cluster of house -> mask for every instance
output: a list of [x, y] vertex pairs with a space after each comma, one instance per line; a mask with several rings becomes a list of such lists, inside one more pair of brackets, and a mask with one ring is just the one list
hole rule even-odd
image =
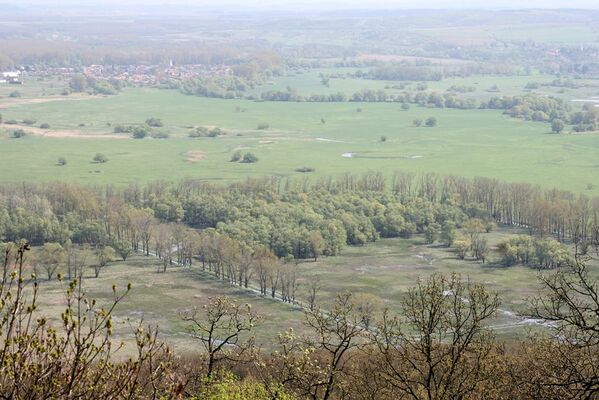
[[231, 67], [227, 65], [206, 65], [202, 64], [184, 65], [175, 65], [171, 62], [168, 66], [154, 65], [94, 65], [84, 68], [84, 75], [100, 79], [114, 79], [129, 82], [134, 84], [149, 85], [160, 83], [172, 80], [176, 80], [180, 81], [209, 76], [225, 76], [232, 75], [233, 71]]
[[23, 82], [22, 72], [20, 71], [5, 71], [7, 72], [2, 72], [0, 78], [0, 83], [15, 84], [22, 84]]

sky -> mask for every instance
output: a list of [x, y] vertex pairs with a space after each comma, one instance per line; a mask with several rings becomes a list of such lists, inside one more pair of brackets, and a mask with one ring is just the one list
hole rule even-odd
[[278, 9], [310, 9], [314, 10], [323, 9], [400, 9], [449, 8], [453, 9], [460, 8], [497, 8], [501, 9], [518, 8], [576, 8], [599, 9], [599, 0], [105, 0], [101, 1], [95, 0], [21, 0], [20, 4], [41, 4], [49, 6], [75, 5], [82, 6], [102, 5], [106, 7], [112, 4], [121, 6], [141, 6], [150, 4], [179, 5], [183, 4], [213, 8], [235, 7], [251, 9], [273, 8]]

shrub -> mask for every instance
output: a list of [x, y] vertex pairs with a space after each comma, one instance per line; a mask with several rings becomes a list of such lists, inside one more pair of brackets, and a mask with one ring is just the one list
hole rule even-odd
[[146, 137], [148, 135], [149, 131], [146, 127], [135, 127], [133, 130], [133, 138], [138, 139], [142, 139]]
[[236, 151], [232, 156], [230, 161], [233, 162], [239, 162], [242, 158], [241, 152], [240, 151]]
[[310, 167], [304, 167], [306, 166], [299, 168], [295, 169], [296, 172], [305, 173], [314, 172], [315, 170], [314, 168]]
[[13, 119], [5, 121], [5, 124], [11, 125], [15, 125], [18, 124], [18, 121], [17, 121]]
[[258, 162], [258, 158], [253, 153], [249, 152], [243, 156], [242, 162], [245, 163], [254, 163]]
[[145, 122], [148, 126], [153, 127], [160, 127], [164, 126], [163, 122], [159, 119], [157, 118], [147, 118]]
[[130, 133], [133, 131], [133, 127], [129, 125], [120, 125], [120, 124], [114, 126], [113, 131], [115, 133]]
[[406, 110], [406, 111], [410, 109], [410, 105], [407, 103], [403, 103], [401, 107], [402, 110]]
[[9, 97], [14, 98], [16, 98], [21, 97], [21, 93], [18, 91], [14, 91], [9, 94]]
[[381, 136], [379, 140], [383, 143], [387, 141], [387, 137], [383, 135], [384, 136]]
[[420, 119], [414, 119], [413, 121], [413, 125], [417, 127], [420, 127], [421, 126], [423, 121]]
[[265, 122], [264, 122], [257, 124], [257, 129], [260, 130], [265, 130], [269, 129], [269, 124]]
[[28, 125], [34, 125], [37, 121], [38, 120], [32, 119], [24, 119], [23, 122], [23, 124]]
[[153, 134], [152, 133], [152, 138], [157, 139], [167, 139], [169, 138], [169, 134], [165, 132], [157, 132]]
[[208, 132], [207, 136], [210, 137], [215, 137], [227, 134], [223, 130], [217, 127], [215, 127]]
[[426, 121], [426, 123], [425, 123], [427, 127], [433, 127], [437, 125], [437, 119], [434, 117], [429, 117]]
[[57, 161], [57, 165], [62, 166], [66, 165], [67, 163], [67, 162], [66, 158], [62, 157], [59, 157]]
[[93, 158], [93, 162], [98, 163], [105, 163], [109, 160], [108, 159], [105, 155], [101, 153], [97, 153]]
[[40, 126], [41, 129], [50, 129], [50, 125], [47, 123], [42, 123]]
[[198, 137], [203, 137], [208, 135], [209, 131], [209, 129], [205, 127], [201, 126], [200, 126], [189, 132], [188, 136], [191, 137], [195, 138]]
[[18, 130], [14, 130], [13, 133], [12, 132], [14, 138], [21, 138], [25, 136], [26, 136], [26, 132], [22, 129], [16, 129]]

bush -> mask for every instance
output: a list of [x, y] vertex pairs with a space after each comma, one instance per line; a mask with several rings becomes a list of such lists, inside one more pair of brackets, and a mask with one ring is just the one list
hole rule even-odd
[[245, 163], [254, 163], [258, 162], [259, 159], [253, 153], [247, 152], [243, 157], [242, 162]]
[[305, 173], [314, 172], [315, 170], [314, 168], [310, 167], [303, 167], [295, 169], [296, 172]]
[[233, 162], [239, 162], [242, 158], [241, 152], [240, 151], [236, 151], [232, 156], [230, 161]]
[[406, 111], [410, 109], [410, 105], [407, 103], [403, 103], [401, 107], [401, 109]]
[[157, 118], [147, 118], [145, 122], [148, 126], [153, 127], [160, 127], [164, 126], [163, 122], [159, 119]]
[[9, 97], [13, 98], [17, 98], [21, 97], [21, 93], [18, 91], [14, 91], [9, 94]]
[[26, 136], [26, 132], [22, 129], [16, 129], [18, 130], [14, 130], [12, 134], [14, 138], [21, 138], [25, 136]]
[[66, 165], [67, 163], [67, 162], [66, 158], [62, 157], [59, 157], [57, 161], [57, 165], [62, 166]]
[[18, 122], [17, 120], [10, 119], [12, 120], [9, 120], [5, 121], [5, 124], [11, 125], [15, 125], [19, 123]]
[[420, 127], [421, 126], [423, 121], [420, 119], [414, 119], [413, 121], [413, 125], [417, 127]]
[[169, 134], [165, 132], [157, 132], [153, 134], [152, 133], [152, 138], [157, 139], [167, 139], [169, 138]]
[[265, 130], [269, 129], [269, 124], [265, 122], [264, 122], [257, 124], [257, 129], [260, 130]]
[[381, 136], [379, 140], [383, 143], [387, 141], [387, 137], [383, 135], [384, 136]]
[[41, 129], [50, 129], [50, 125], [47, 123], [42, 123], [40, 126]]
[[97, 153], [93, 158], [93, 162], [98, 163], [105, 163], [109, 160], [108, 159], [105, 155], [101, 153]]
[[23, 122], [23, 124], [28, 125], [34, 125], [37, 121], [38, 120], [32, 119], [24, 119]]
[[113, 131], [115, 133], [130, 133], [133, 131], [133, 127], [129, 125], [120, 125], [120, 124], [114, 126]]
[[191, 131], [188, 135], [190, 137], [196, 138], [197, 137], [204, 137], [208, 135], [209, 131], [209, 129], [205, 127], [201, 126], [200, 126]]
[[135, 127], [133, 130], [133, 135], [132, 133], [133, 138], [138, 139], [142, 139], [146, 137], [148, 135], [149, 131], [146, 127]]
[[433, 127], [437, 125], [437, 119], [434, 117], [429, 117], [426, 121], [426, 123], [425, 123], [427, 127]]
[[215, 137], [227, 134], [223, 130], [217, 127], [215, 127], [208, 132], [207, 136], [210, 137]]

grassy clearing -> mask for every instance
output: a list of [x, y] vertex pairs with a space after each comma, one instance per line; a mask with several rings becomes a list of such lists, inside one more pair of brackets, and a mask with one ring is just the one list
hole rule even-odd
[[[232, 287], [195, 268], [191, 269], [172, 267], [165, 273], [156, 273], [158, 261], [152, 257], [136, 256], [124, 262], [115, 262], [106, 267], [99, 278], [93, 278], [93, 271], [89, 270], [84, 281], [85, 289], [89, 296], [98, 300], [99, 304], [107, 304], [112, 298], [112, 284], [117, 285], [117, 290], [124, 290], [128, 282], [132, 284], [132, 290], [117, 308], [115, 314], [115, 338], [130, 345], [132, 336], [132, 329], [142, 318], [145, 324], [159, 325], [161, 338], [175, 348], [191, 352], [201, 350], [201, 343], [192, 338], [187, 332], [187, 324], [181, 320], [180, 314], [195, 306], [199, 307], [207, 302], [210, 297], [221, 295], [228, 295], [240, 303], [250, 303], [255, 311], [264, 317], [264, 322], [256, 331], [257, 342], [268, 348], [272, 343], [277, 333], [291, 327], [302, 332], [303, 312], [288, 305], [255, 295], [245, 290]], [[58, 317], [63, 310], [65, 305], [63, 284], [53, 281], [41, 283], [40, 310], [46, 315]], [[130, 352], [131, 348], [127, 347], [125, 352]]]
[[[168, 140], [128, 140], [28, 137], [0, 141], [0, 181], [24, 181], [65, 180], [96, 184], [106, 183], [123, 184], [164, 179], [198, 178], [231, 180], [253, 175], [301, 176], [294, 170], [305, 165], [317, 169], [310, 176], [334, 175], [349, 172], [383, 171], [390, 176], [395, 170], [429, 171], [466, 176], [486, 176], [511, 181], [523, 181], [598, 195], [599, 189], [586, 190], [588, 183], [599, 187], [596, 155], [599, 148], [599, 135], [551, 135], [547, 124], [511, 120], [492, 110], [456, 110], [415, 107], [403, 112], [398, 104], [252, 102], [244, 100], [219, 100], [185, 96], [177, 92], [146, 89], [132, 89], [114, 97], [20, 105], [3, 111], [4, 118], [20, 120], [30, 118], [49, 123], [53, 130], [78, 131], [82, 134], [112, 133], [109, 124], [141, 123], [150, 116], [161, 118], [166, 125], [161, 130], [172, 134]], [[192, 139], [186, 137], [192, 126], [218, 126], [229, 131], [225, 137]], [[240, 164], [228, 162], [237, 149], [251, 149], [261, 160], [254, 164]], [[439, 122], [436, 128], [415, 128], [411, 122], [416, 118], [425, 119], [433, 115]], [[91, 164], [91, 159], [98, 151], [110, 158], [107, 164]], [[201, 161], [192, 163], [187, 160], [190, 151], [205, 154]], [[69, 163], [63, 167], [54, 166], [58, 157], [66, 157]], [[260, 122], [268, 122], [271, 129], [258, 132], [256, 128]], [[356, 153], [354, 158], [340, 157], [347, 152]], [[378, 140], [386, 135], [385, 144]]]

